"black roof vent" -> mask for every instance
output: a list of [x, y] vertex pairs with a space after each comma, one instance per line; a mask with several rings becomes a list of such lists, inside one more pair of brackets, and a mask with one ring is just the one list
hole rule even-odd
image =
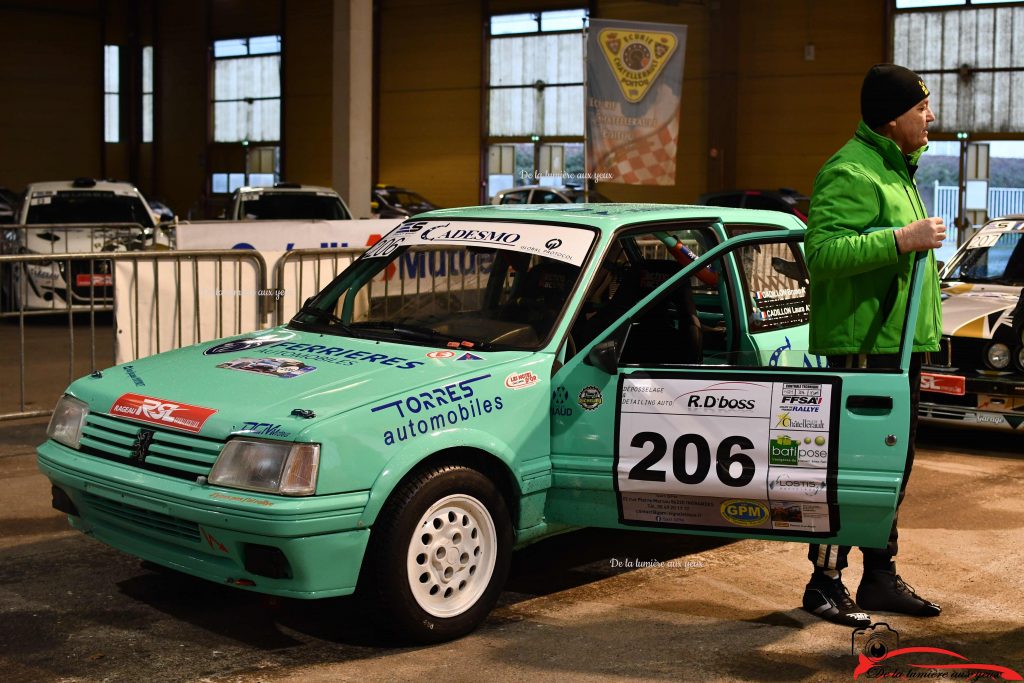
[[284, 182], [279, 182], [274, 185], [275, 188], [294, 189], [298, 189], [302, 186], [298, 183]]
[[77, 188], [92, 187], [96, 187], [96, 182], [94, 179], [85, 177], [80, 177], [73, 180], [72, 186]]

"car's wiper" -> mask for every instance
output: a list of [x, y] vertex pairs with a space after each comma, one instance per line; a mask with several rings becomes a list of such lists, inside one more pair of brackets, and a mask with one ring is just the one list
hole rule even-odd
[[350, 325], [346, 323], [340, 318], [329, 311], [315, 307], [309, 304], [305, 304], [299, 309], [298, 314], [304, 314], [312, 316], [318, 321], [322, 322], [326, 321], [331, 325], [339, 328], [347, 334], [355, 336]]
[[487, 348], [489, 344], [485, 342], [456, 337], [449, 334], [442, 333], [430, 327], [388, 322], [362, 322], [353, 324], [357, 328], [385, 331], [403, 339], [452, 348], [474, 349], [478, 350]]

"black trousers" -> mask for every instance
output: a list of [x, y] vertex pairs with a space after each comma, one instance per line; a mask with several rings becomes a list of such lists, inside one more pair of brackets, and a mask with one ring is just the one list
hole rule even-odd
[[[913, 464], [920, 397], [921, 353], [914, 353], [911, 357], [909, 377], [910, 387], [910, 420], [906, 464], [897, 502], [897, 506], [886, 548], [861, 548], [865, 570], [888, 568], [898, 552], [898, 530], [897, 526], [899, 507], [903, 499]], [[813, 563], [815, 572], [841, 571], [848, 566], [849, 546], [811, 544], [809, 548], [808, 559]], [[828, 356], [829, 367], [836, 368], [866, 367], [871, 368], [894, 368], [899, 366], [899, 357], [895, 355], [861, 355]]]

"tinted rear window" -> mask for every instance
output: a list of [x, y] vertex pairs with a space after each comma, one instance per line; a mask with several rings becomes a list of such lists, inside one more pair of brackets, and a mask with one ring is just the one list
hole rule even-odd
[[262, 193], [257, 200], [243, 201], [239, 218], [254, 220], [310, 219], [333, 220], [345, 220], [351, 217], [339, 200], [335, 197], [310, 193], [280, 193], [274, 194]]

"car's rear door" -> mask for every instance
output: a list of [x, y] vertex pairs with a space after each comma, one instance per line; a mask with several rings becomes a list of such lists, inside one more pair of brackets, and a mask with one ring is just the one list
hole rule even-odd
[[[739, 236], [715, 248], [665, 283], [586, 346], [553, 376], [552, 441], [553, 486], [548, 495], [547, 520], [554, 523], [869, 546], [884, 546], [892, 522], [905, 463], [909, 424], [909, 347], [903, 350], [900, 370], [831, 370], [804, 367], [802, 349], [781, 354], [776, 366], [729, 363], [676, 365], [670, 348], [663, 362], [624, 366], [607, 360], [629, 343], [629, 325], [647, 308], [659, 305], [681, 281], [711, 262], [723, 263], [740, 247], [758, 245], [766, 248], [781, 238], [764, 234]], [[916, 319], [921, 277], [916, 270], [907, 321]], [[721, 278], [722, 287], [730, 287], [731, 278]]]

